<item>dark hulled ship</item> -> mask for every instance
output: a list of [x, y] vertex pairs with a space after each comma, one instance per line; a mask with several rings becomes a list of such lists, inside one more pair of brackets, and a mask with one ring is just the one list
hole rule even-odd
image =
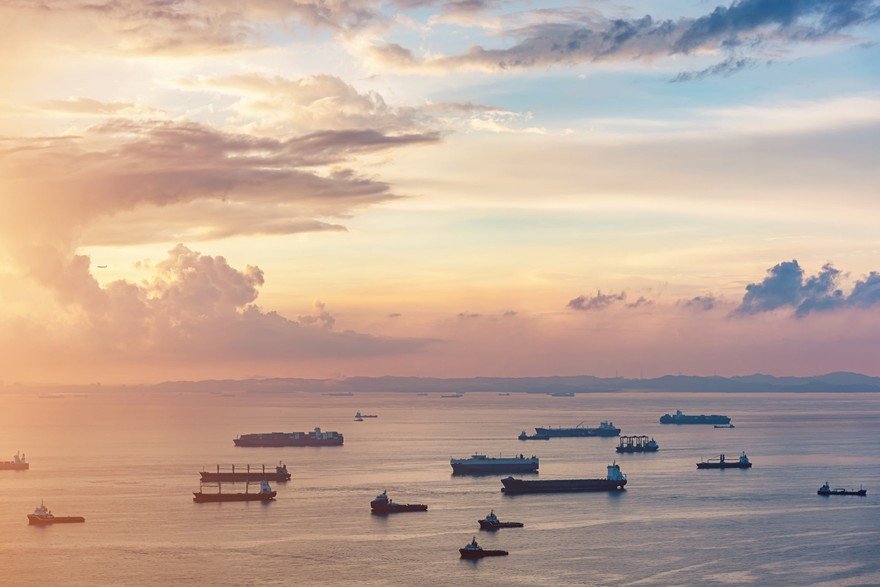
[[502, 491], [507, 494], [543, 493], [558, 492], [618, 491], [623, 490], [627, 482], [626, 476], [621, 473], [619, 466], [614, 463], [607, 467], [607, 474], [606, 478], [588, 479], [527, 480], [518, 479], [508, 477], [501, 480], [503, 487]]
[[862, 488], [858, 490], [842, 488], [831, 488], [827, 481], [817, 492], [818, 495], [827, 496], [837, 495], [846, 496], [866, 496], [866, 489]]
[[249, 484], [246, 488], [245, 492], [233, 493], [222, 493], [222, 483], [217, 483], [217, 492], [204, 492], [202, 485], [198, 492], [193, 492], [193, 501], [197, 503], [214, 502], [225, 502], [258, 501], [265, 502], [274, 501], [276, 496], [277, 492], [272, 489], [267, 480], [260, 481], [260, 492], [249, 492]]
[[370, 504], [372, 513], [380, 515], [384, 515], [396, 513], [423, 511], [427, 511], [428, 506], [423, 504], [402, 504], [393, 502], [387, 495], [387, 491], [382, 491]]
[[752, 464], [749, 460], [745, 452], [743, 452], [737, 461], [729, 461], [724, 454], [719, 455], [719, 458], [715, 459], [711, 459], [697, 463], [697, 469], [715, 469], [738, 468], [742, 469], [751, 468]]
[[476, 559], [493, 556], [507, 556], [509, 553], [505, 550], [493, 550], [483, 549], [477, 542], [473, 536], [472, 542], [468, 544], [463, 548], [459, 549], [461, 558], [470, 559]]
[[320, 428], [315, 428], [314, 432], [295, 432], [285, 433], [281, 432], [246, 434], [234, 439], [234, 445], [241, 447], [292, 447], [315, 446], [343, 446], [344, 439], [342, 434], [337, 432], [322, 432]]
[[498, 457], [489, 457], [483, 454], [475, 454], [470, 457], [461, 459], [451, 458], [450, 463], [454, 474], [459, 475], [469, 474], [520, 473], [537, 472], [539, 467], [539, 460], [537, 456], [526, 457], [522, 454], [508, 458]]
[[667, 413], [660, 417], [659, 422], [662, 424], [714, 424], [725, 425], [730, 423], [731, 418], [723, 415], [685, 415], [681, 410], [677, 410], [675, 414], [671, 415]]
[[541, 437], [611, 437], [620, 435], [620, 429], [614, 426], [612, 422], [606, 421], [602, 421], [598, 427], [584, 427], [582, 422], [574, 427], [546, 427], [548, 428], [538, 427], [535, 428], [536, 436]]
[[621, 436], [615, 452], [624, 453], [655, 452], [659, 450], [659, 445], [654, 439], [644, 435], [639, 436]]
[[255, 465], [257, 466], [245, 465], [244, 468], [233, 465], [228, 469], [222, 469], [217, 465], [216, 471], [201, 471], [200, 474], [202, 482], [257, 482], [264, 480], [279, 482], [285, 482], [291, 480], [291, 475], [287, 469], [286, 464], [280, 463], [278, 466], [268, 468], [264, 465]]

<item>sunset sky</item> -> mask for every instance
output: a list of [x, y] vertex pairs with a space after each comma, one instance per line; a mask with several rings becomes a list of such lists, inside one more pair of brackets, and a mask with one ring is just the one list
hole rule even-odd
[[805, 375], [840, 370], [880, 373], [880, 0], [712, 0], [541, 2], [486, 0], [246, 0], [0, 0], [0, 380], [40, 383], [140, 382], [227, 377], [393, 375], [453, 376], [731, 374], [760, 373]]

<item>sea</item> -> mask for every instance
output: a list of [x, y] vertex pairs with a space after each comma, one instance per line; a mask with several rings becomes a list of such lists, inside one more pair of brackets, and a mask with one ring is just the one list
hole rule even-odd
[[[0, 395], [0, 459], [24, 450], [32, 465], [27, 472], [0, 471], [0, 585], [769, 585], [880, 585], [880, 393], [695, 393], [623, 392], [556, 397], [541, 393], [466, 393], [462, 398], [443, 398], [437, 393], [357, 393], [344, 397], [292, 391], [288, 393], [113, 391], [60, 392], [7, 390]], [[630, 481], [623, 492], [505, 496], [498, 476], [452, 476], [449, 458], [475, 454], [540, 456], [540, 479], [602, 477], [615, 459]], [[199, 489], [199, 471], [234, 464], [273, 464], [286, 462], [293, 481], [276, 484], [277, 500], [270, 503], [193, 503], [192, 492]], [[555, 438], [548, 441], [518, 441], [518, 434], [538, 426], [596, 425], [610, 419], [627, 434], [645, 434], [658, 440], [659, 453], [616, 455], [617, 438]], [[343, 447], [297, 448], [236, 448], [232, 439], [243, 433], [310, 430], [317, 426], [345, 434]], [[734, 429], [659, 424], [658, 417], [678, 409], [691, 414], [726, 414], [733, 418]], [[429, 511], [381, 517], [370, 514], [369, 502], [384, 489], [398, 503], [427, 503]], [[87, 523], [33, 528], [25, 519], [43, 499], [56, 515], [84, 515]], [[697, 470], [696, 462], [725, 453], [736, 458], [744, 450], [755, 465], [749, 470]], [[457, 551], [475, 536], [483, 547], [508, 550], [510, 556], [462, 561]], [[480, 532], [477, 521], [493, 510], [503, 520], [524, 522], [525, 528]], [[867, 497], [821, 497], [815, 492], [826, 479], [833, 486], [866, 487]], [[355, 422], [357, 409], [380, 417]]]

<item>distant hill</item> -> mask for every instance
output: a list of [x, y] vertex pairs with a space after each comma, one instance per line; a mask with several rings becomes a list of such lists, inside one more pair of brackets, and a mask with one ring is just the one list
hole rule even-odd
[[603, 378], [587, 375], [579, 376], [531, 377], [507, 378], [499, 377], [449, 378], [409, 377], [354, 377], [338, 379], [269, 378], [237, 380], [175, 381], [148, 386], [155, 391], [200, 391], [274, 393], [305, 391], [329, 393], [362, 392], [520, 392], [529, 393], [638, 391], [693, 392], [880, 392], [880, 378], [847, 372], [835, 372], [823, 375], [802, 377], [786, 376], [782, 377], [760, 374], [734, 377], [670, 375], [650, 379]]

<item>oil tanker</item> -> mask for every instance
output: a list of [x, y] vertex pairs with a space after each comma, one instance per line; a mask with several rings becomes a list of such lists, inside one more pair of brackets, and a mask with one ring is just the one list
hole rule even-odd
[[281, 432], [246, 434], [234, 439], [235, 446], [244, 447], [292, 447], [315, 446], [343, 446], [344, 438], [341, 433], [329, 431], [323, 433], [320, 428], [315, 428], [313, 432], [295, 432], [285, 433]]
[[607, 474], [606, 478], [588, 479], [529, 480], [516, 479], [512, 477], [508, 477], [501, 480], [503, 487], [502, 492], [509, 494], [546, 493], [557, 492], [617, 491], [623, 490], [627, 482], [626, 476], [621, 473], [619, 465], [614, 464], [607, 466]]
[[582, 422], [574, 427], [561, 427], [557, 428], [549, 427], [545, 428], [539, 427], [535, 427], [536, 436], [549, 438], [556, 437], [609, 437], [618, 436], [621, 430], [608, 421], [602, 421], [598, 427], [584, 427]]

